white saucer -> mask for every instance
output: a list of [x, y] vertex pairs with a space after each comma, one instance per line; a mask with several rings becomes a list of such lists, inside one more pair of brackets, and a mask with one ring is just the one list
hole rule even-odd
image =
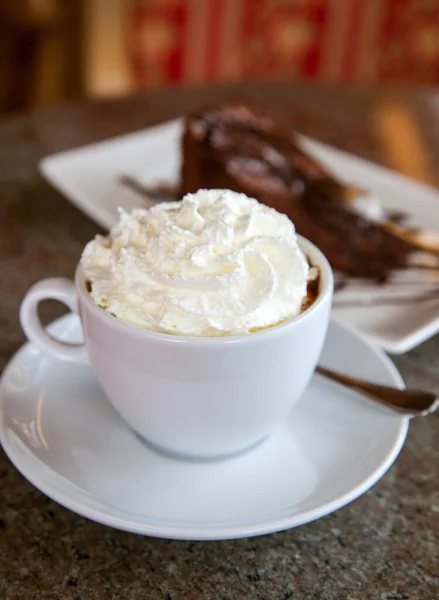
[[[185, 462], [157, 454], [129, 429], [109, 404], [88, 367], [57, 361], [28, 344], [18, 352], [4, 372], [0, 385], [1, 415], [0, 434], [3, 447], [13, 463], [29, 481], [57, 502], [86, 517], [113, 527], [151, 536], [182, 539], [222, 539], [258, 535], [293, 527], [319, 518], [357, 498], [375, 483], [395, 460], [406, 437], [408, 420], [373, 405], [341, 387], [316, 376], [287, 422], [270, 438], [249, 452], [225, 461], [209, 462]], [[382, 352], [342, 326], [332, 323], [321, 362], [327, 366], [379, 382], [401, 386], [401, 378], [392, 363]], [[78, 341], [81, 336], [78, 318], [68, 314], [49, 327], [53, 334], [69, 341]]]

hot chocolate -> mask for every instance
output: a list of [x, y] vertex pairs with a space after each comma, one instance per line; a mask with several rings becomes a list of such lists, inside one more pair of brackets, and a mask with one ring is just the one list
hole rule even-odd
[[244, 195], [226, 190], [200, 190], [194, 194], [187, 194], [181, 202], [160, 203], [147, 210], [138, 208], [131, 213], [121, 211], [119, 222], [106, 237], [98, 236], [86, 246], [81, 261], [82, 268], [90, 287], [90, 294], [97, 305], [114, 316], [134, 326], [170, 334], [205, 337], [215, 337], [250, 333], [275, 326], [297, 316], [314, 302], [318, 290], [319, 270], [310, 266], [299, 246], [293, 223], [284, 215]]

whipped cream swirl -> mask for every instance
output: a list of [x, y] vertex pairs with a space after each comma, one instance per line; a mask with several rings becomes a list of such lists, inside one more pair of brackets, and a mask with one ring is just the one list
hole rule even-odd
[[181, 335], [210, 337], [248, 333], [275, 325], [299, 314], [307, 291], [308, 263], [298, 245], [294, 225], [287, 217], [247, 196], [227, 190], [200, 190], [194, 194], [187, 194], [181, 202], [160, 203], [147, 210], [135, 209], [130, 214], [120, 209], [120, 220], [107, 237], [98, 236], [85, 247], [81, 260], [82, 271], [91, 285], [91, 295], [97, 305], [127, 323], [155, 331]]

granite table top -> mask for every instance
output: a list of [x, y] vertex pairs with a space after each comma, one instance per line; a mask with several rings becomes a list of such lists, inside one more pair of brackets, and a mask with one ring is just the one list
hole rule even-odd
[[[320, 520], [295, 529], [256, 538], [214, 542], [189, 542], [154, 539], [117, 531], [82, 518], [57, 505], [25, 481], [0, 449], [0, 599], [135, 600], [204, 600], [241, 599], [282, 600], [435, 600], [439, 595], [439, 412], [428, 418], [413, 420], [404, 449], [387, 474], [367, 493], [349, 505]], [[439, 93], [432, 90], [345, 89], [327, 85], [283, 84], [252, 84], [153, 92], [126, 99], [68, 105], [0, 120], [0, 368], [25, 341], [18, 322], [18, 305], [27, 288], [39, 279], [57, 275], [71, 277], [84, 244], [100, 229], [40, 178], [36, 162], [46, 154], [134, 130], [174, 117], [194, 108], [231, 97], [246, 97], [277, 111], [280, 118], [302, 132], [437, 185], [439, 173]], [[407, 384], [439, 391], [439, 335], [405, 355], [393, 358]], [[384, 119], [391, 106], [397, 116], [397, 129], [407, 127], [416, 150], [415, 160], [408, 161], [390, 130], [391, 120]], [[49, 303], [43, 307], [43, 319], [47, 322], [62, 314], [59, 305]]]

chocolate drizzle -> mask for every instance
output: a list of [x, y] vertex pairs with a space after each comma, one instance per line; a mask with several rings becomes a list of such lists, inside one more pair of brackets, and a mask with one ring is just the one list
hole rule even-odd
[[119, 179], [119, 184], [144, 197], [157, 202], [175, 200], [181, 199], [182, 195], [180, 186], [164, 183], [158, 183], [154, 185], [144, 185], [131, 176], [123, 175]]

